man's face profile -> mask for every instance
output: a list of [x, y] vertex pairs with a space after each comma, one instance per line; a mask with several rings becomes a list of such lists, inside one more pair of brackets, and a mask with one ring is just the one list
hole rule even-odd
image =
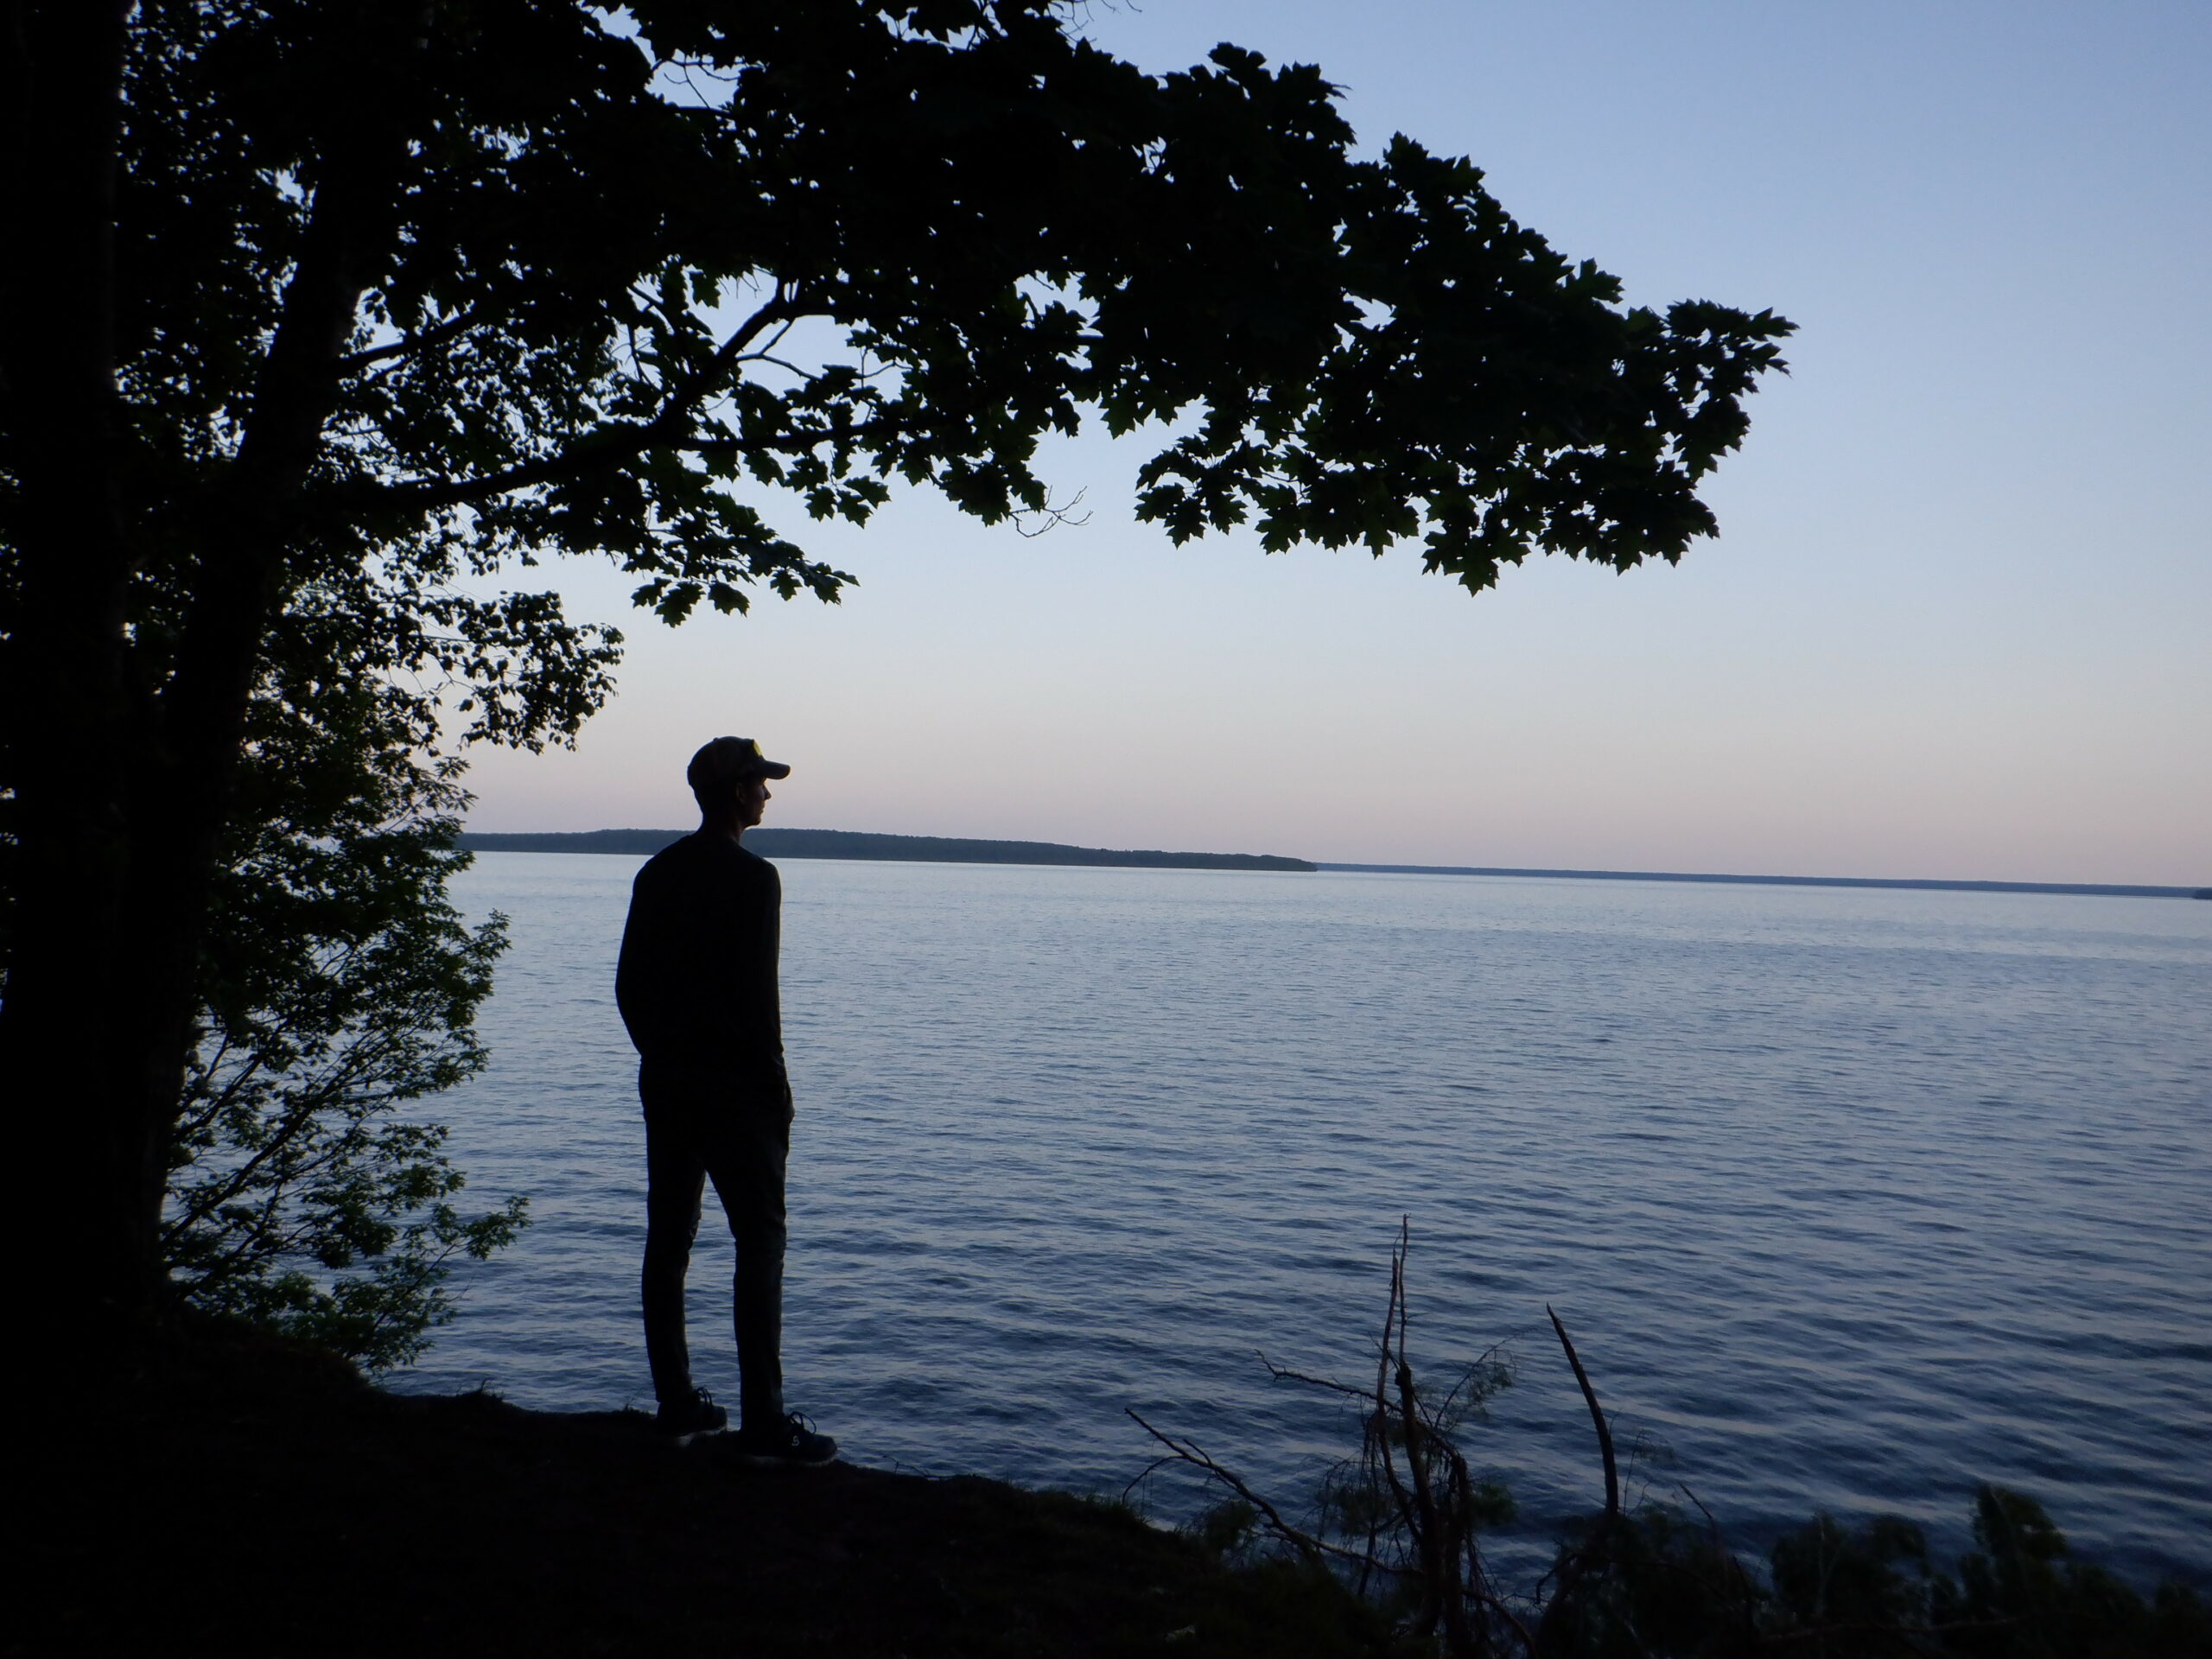
[[772, 798], [766, 777], [757, 773], [740, 779], [733, 787], [737, 820], [741, 827], [749, 828], [756, 826], [762, 821], [766, 803]]

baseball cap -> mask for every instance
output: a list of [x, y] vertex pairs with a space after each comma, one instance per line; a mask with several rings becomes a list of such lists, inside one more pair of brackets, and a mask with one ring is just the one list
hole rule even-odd
[[779, 779], [790, 776], [791, 766], [766, 760], [754, 739], [724, 736], [712, 740], [696, 751], [687, 766], [686, 779], [695, 794], [704, 796], [727, 789], [745, 778], [757, 775]]

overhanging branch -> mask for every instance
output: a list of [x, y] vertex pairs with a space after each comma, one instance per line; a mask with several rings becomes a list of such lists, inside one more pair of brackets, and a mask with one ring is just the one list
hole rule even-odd
[[429, 329], [337, 359], [333, 371], [341, 376], [378, 363], [405, 357], [448, 341], [489, 320], [473, 308]]
[[567, 481], [617, 465], [636, 455], [679, 440], [689, 416], [720, 385], [760, 334], [772, 324], [793, 321], [804, 311], [797, 290], [787, 287], [746, 321], [716, 351], [706, 365], [678, 384], [647, 421], [603, 423], [555, 454], [475, 478], [439, 482], [343, 486], [310, 499], [304, 505], [308, 514], [434, 511], [444, 507], [476, 505], [521, 489]]

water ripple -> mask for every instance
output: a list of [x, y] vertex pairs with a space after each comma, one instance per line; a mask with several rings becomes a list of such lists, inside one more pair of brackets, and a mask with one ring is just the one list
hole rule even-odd
[[[1751, 1546], [1812, 1508], [1907, 1513], [1955, 1545], [1971, 1483], [1996, 1478], [2034, 1491], [2088, 1550], [2133, 1569], [2204, 1572], [2212, 1522], [2212, 907], [2158, 900], [1407, 877], [791, 862], [785, 865], [787, 1029], [797, 1090], [787, 1360], [793, 1395], [865, 1460], [1118, 1491], [1149, 1456], [1124, 1407], [1197, 1436], [1274, 1491], [1297, 1497], [1348, 1443], [1337, 1403], [1270, 1381], [1255, 1355], [1355, 1377], [1369, 1367], [1390, 1236], [1411, 1214], [1415, 1347], [1440, 1364], [1508, 1341], [1524, 1369], [1471, 1449], [1515, 1484], [1528, 1552], [1596, 1493], [1590, 1430], [1541, 1319], [1548, 1300], [1570, 1322], [1653, 1494], [1685, 1482]], [[608, 994], [632, 860], [487, 854], [462, 886], [466, 903], [512, 914], [516, 944], [484, 1020], [495, 1066], [437, 1108], [478, 1192], [530, 1192], [538, 1221], [515, 1249], [466, 1274], [464, 1313], [404, 1388], [490, 1384], [524, 1404], [598, 1408], [650, 1397], [635, 1319], [643, 1155], [631, 1056]], [[728, 1235], [705, 1228], [693, 1280], [694, 1350], [702, 1381], [734, 1393], [726, 1303]]]

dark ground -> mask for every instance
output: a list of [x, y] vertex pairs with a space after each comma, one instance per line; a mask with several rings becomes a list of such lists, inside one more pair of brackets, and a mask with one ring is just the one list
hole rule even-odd
[[340, 1362], [257, 1338], [207, 1333], [169, 1344], [94, 1421], [73, 1409], [29, 1456], [28, 1485], [10, 1482], [20, 1531], [1, 1654], [420, 1655], [1337, 1655], [1376, 1651], [1376, 1630], [1344, 1593], [1282, 1568], [1236, 1572], [1116, 1506], [971, 1478], [939, 1480], [841, 1465], [814, 1471], [753, 1470], [711, 1439], [679, 1451], [657, 1440], [644, 1414], [553, 1414], [521, 1411], [486, 1395], [406, 1399], [369, 1389]]

